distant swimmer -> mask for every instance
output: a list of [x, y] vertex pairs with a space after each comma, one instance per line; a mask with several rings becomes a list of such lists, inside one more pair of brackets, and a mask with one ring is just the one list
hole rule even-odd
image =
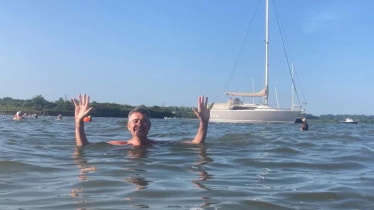
[[83, 121], [86, 122], [91, 122], [92, 120], [92, 118], [90, 114], [89, 116], [85, 117], [84, 117]]
[[[129, 130], [132, 135], [131, 139], [126, 141], [122, 140], [109, 141], [108, 143], [112, 145], [131, 145], [136, 146], [149, 145], [157, 142], [157, 141], [148, 139], [148, 133], [151, 127], [150, 114], [148, 110], [143, 107], [137, 107], [130, 111], [128, 117], [127, 129]], [[84, 146], [89, 144], [84, 129], [84, 123], [83, 119], [88, 115], [93, 108], [89, 106], [89, 101], [90, 97], [85, 94], [78, 96], [79, 100], [73, 98], [73, 102], [75, 106], [75, 126], [76, 146]], [[195, 114], [199, 120], [199, 124], [198, 131], [195, 137], [191, 142], [197, 144], [204, 143], [206, 138], [208, 127], [209, 120], [210, 116], [210, 110], [213, 106], [213, 102], [208, 108], [208, 98], [203, 96], [198, 97], [198, 110], [192, 109]]]
[[57, 116], [57, 120], [62, 120], [62, 115], [60, 114]]
[[37, 119], [38, 117], [38, 115], [36, 114], [34, 114], [34, 118]]
[[306, 123], [306, 118], [304, 117], [301, 119], [303, 123], [302, 124], [300, 127], [300, 130], [303, 131], [308, 131], [309, 126], [307, 122]]
[[21, 111], [18, 111], [16, 114], [16, 116], [15, 114], [13, 120], [19, 120], [24, 119], [24, 118]]

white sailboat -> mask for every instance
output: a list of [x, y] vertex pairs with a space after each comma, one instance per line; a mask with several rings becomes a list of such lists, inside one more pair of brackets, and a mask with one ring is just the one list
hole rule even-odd
[[211, 121], [245, 122], [273, 122], [290, 123], [294, 123], [301, 111], [300, 106], [295, 109], [293, 108], [295, 107], [293, 103], [291, 108], [276, 108], [268, 106], [268, 50], [269, 46], [268, 39], [269, 38], [268, 33], [269, 29], [268, 16], [268, 0], [266, 0], [266, 10], [265, 33], [265, 86], [260, 92], [254, 93], [225, 92], [226, 95], [241, 97], [264, 97], [264, 104], [261, 105], [244, 103], [238, 98], [232, 98], [226, 103], [215, 103], [211, 111]]

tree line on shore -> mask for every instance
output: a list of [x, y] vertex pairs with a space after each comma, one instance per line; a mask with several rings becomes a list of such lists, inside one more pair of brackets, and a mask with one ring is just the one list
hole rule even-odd
[[[45, 100], [43, 96], [38, 95], [30, 99], [15, 99], [8, 97], [0, 98], [0, 113], [5, 114], [14, 114], [18, 111], [22, 111], [26, 113], [44, 115], [56, 116], [60, 114], [64, 116], [74, 116], [75, 107], [71, 100], [65, 100], [61, 97], [57, 101], [52, 102]], [[126, 105], [128, 104], [123, 105], [114, 103], [99, 103], [94, 101], [90, 103], [90, 106], [94, 108], [91, 113], [93, 116], [100, 117], [127, 117], [130, 110], [136, 106]], [[166, 107], [154, 106], [149, 107], [145, 106], [150, 112], [152, 118], [176, 117], [179, 118], [196, 118], [196, 117], [191, 108], [193, 107], [184, 107], [170, 106]]]
[[[14, 114], [18, 111], [22, 111], [28, 113], [33, 113], [41, 115], [47, 115], [56, 116], [61, 113], [64, 116], [74, 116], [74, 104], [69, 100], [65, 100], [60, 97], [59, 100], [52, 102], [45, 100], [43, 96], [38, 95], [30, 99], [25, 100], [21, 99], [15, 99], [8, 97], [0, 98], [0, 113], [5, 114]], [[114, 103], [99, 103], [94, 101], [89, 104], [94, 108], [92, 111], [92, 115], [98, 117], [127, 117], [130, 110], [135, 107], [127, 104], [123, 105]], [[196, 117], [191, 108], [193, 107], [186, 107], [170, 106], [166, 107], [160, 106], [145, 107], [150, 111], [152, 118], [176, 117], [179, 118], [196, 118]], [[310, 114], [303, 114], [308, 120], [326, 122], [337, 122], [349, 118], [360, 121], [360, 123], [374, 123], [374, 115], [367, 116], [365, 115], [334, 115], [330, 114], [317, 116]]]

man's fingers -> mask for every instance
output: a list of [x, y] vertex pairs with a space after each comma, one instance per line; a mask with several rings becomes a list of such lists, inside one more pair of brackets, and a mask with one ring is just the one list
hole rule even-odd
[[90, 107], [85, 113], [86, 116], [89, 112], [92, 112], [90, 111], [94, 108], [92, 107]]
[[211, 104], [210, 105], [208, 109], [211, 110], [214, 104], [214, 102]]
[[197, 115], [198, 117], [198, 112], [193, 108], [192, 109], [196, 116]]
[[89, 104], [90, 96], [87, 96], [86, 105], [87, 107]]
[[82, 105], [82, 98], [81, 94], [78, 95], [79, 101], [79, 105]]
[[78, 106], [77, 103], [76, 99], [74, 97], [72, 100], [76, 108]]
[[198, 109], [200, 112], [201, 108], [201, 97], [198, 97]]
[[82, 105], [86, 106], [86, 98], [87, 100], [86, 95], [84, 92], [83, 96], [82, 101], [83, 99]]
[[207, 108], [208, 102], [208, 96], [207, 98], [206, 96], [205, 101], [204, 107]]

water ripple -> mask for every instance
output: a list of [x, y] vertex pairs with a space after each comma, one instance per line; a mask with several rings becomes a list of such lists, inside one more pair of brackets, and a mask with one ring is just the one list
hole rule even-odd
[[201, 145], [187, 144], [182, 141], [191, 141], [197, 133], [198, 120], [164, 120], [152, 119], [152, 128], [150, 138], [162, 141], [159, 145], [138, 148], [111, 146], [104, 142], [116, 139], [127, 139], [131, 137], [126, 128], [127, 119], [107, 118], [96, 118], [91, 122], [86, 124], [87, 137], [92, 144], [82, 148], [75, 147], [74, 121], [73, 117], [65, 117], [60, 121], [56, 121], [54, 117], [43, 117], [16, 122], [9, 117], [2, 117], [0, 123], [0, 209], [194, 209], [374, 209], [374, 167], [372, 159], [374, 154], [373, 125], [360, 125], [352, 126], [322, 123], [311, 123], [309, 132], [300, 132], [297, 124], [254, 124], [210, 123], [206, 144]]

